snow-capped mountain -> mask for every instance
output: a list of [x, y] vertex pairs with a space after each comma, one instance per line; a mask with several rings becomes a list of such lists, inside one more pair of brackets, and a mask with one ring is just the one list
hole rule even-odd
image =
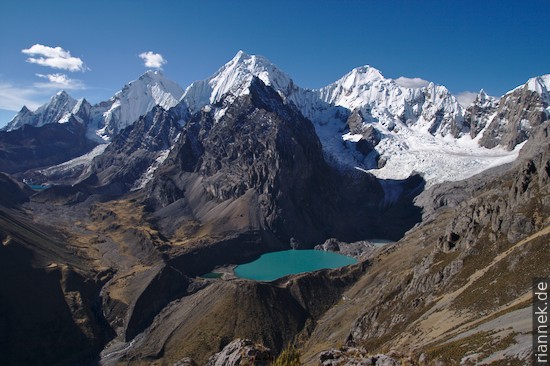
[[386, 129], [392, 130], [398, 123], [434, 134], [444, 135], [451, 133], [456, 136], [463, 132], [462, 117], [462, 109], [454, 96], [443, 86], [432, 83], [425, 87], [419, 88], [411, 88], [400, 86], [393, 80], [384, 78], [380, 71], [370, 66], [363, 66], [354, 69], [339, 80], [328, 86], [318, 90], [319, 98], [332, 105], [339, 106], [352, 110], [359, 110], [367, 123], [377, 122]]
[[73, 116], [78, 122], [86, 124], [89, 131], [88, 136], [93, 139], [101, 141], [108, 141], [119, 132], [158, 105], [166, 110], [176, 105], [183, 94], [183, 89], [176, 83], [168, 79], [159, 71], [148, 71], [139, 78], [127, 84], [110, 99], [92, 106], [85, 99], [75, 100], [64, 91], [57, 93], [48, 104], [43, 105], [33, 112], [24, 107], [4, 129], [8, 131], [16, 129], [25, 124], [40, 126], [51, 123], [63, 123], [69, 121]]
[[[97, 134], [104, 139], [108, 139], [116, 134], [124, 128], [133, 123], [140, 117], [151, 111], [157, 104], [166, 110], [176, 105], [183, 94], [183, 89], [176, 83], [168, 79], [159, 71], [148, 71], [138, 79], [127, 84], [106, 103], [107, 108], [102, 114], [101, 119], [97, 125], [98, 129]], [[102, 106], [99, 108], [106, 108]]]
[[225, 94], [230, 93], [236, 97], [243, 94], [247, 94], [253, 77], [257, 77], [267, 85], [272, 87], [283, 96], [287, 96], [291, 94], [294, 85], [290, 77], [267, 59], [261, 56], [249, 55], [242, 51], [239, 51], [234, 58], [217, 71], [214, 75], [207, 79], [192, 83], [186, 90], [182, 98], [187, 104], [191, 113], [197, 112], [203, 107], [209, 104], [214, 104], [220, 101]]
[[431, 83], [421, 87], [408, 87], [396, 80], [384, 77], [380, 71], [371, 66], [357, 67], [333, 83], [323, 88], [314, 90], [298, 87], [289, 76], [265, 58], [240, 51], [232, 59], [209, 78], [192, 83], [185, 91], [158, 71], [148, 71], [138, 79], [127, 84], [110, 99], [92, 106], [84, 99], [76, 101], [63, 92], [53, 97], [51, 102], [34, 112], [24, 108], [5, 129], [15, 129], [24, 124], [40, 125], [75, 120], [86, 125], [88, 129], [88, 137], [100, 142], [109, 141], [121, 131], [157, 106], [167, 110], [177, 105], [183, 116], [213, 109], [214, 122], [219, 121], [232, 103], [240, 96], [249, 94], [252, 81], [256, 77], [266, 85], [273, 88], [286, 103], [295, 105], [301, 113], [312, 121], [323, 148], [324, 158], [333, 166], [343, 170], [356, 169], [369, 172], [385, 179], [403, 179], [415, 172], [423, 174], [429, 184], [450, 180], [464, 179], [489, 167], [514, 160], [523, 141], [527, 139], [532, 128], [550, 117], [550, 76], [546, 75], [534, 78], [499, 99], [489, 96], [483, 90], [468, 108], [462, 108], [457, 99], [444, 86]]
[[226, 92], [235, 96], [247, 94], [252, 78], [257, 77], [267, 85], [273, 87], [284, 100], [295, 105], [307, 117], [312, 120], [323, 147], [325, 158], [333, 165], [343, 169], [355, 168], [368, 171], [382, 178], [403, 179], [414, 172], [423, 173], [430, 184], [442, 181], [463, 179], [491, 166], [515, 159], [517, 152], [484, 149], [469, 137], [470, 127], [464, 118], [465, 112], [456, 98], [443, 86], [432, 83], [420, 88], [410, 88], [399, 85], [395, 80], [384, 77], [380, 71], [370, 66], [357, 67], [335, 82], [321, 89], [313, 90], [298, 87], [287, 74], [261, 56], [250, 56], [240, 50], [236, 56], [208, 79], [194, 83], [187, 88], [183, 99], [193, 113], [208, 105], [217, 109], [216, 118], [224, 115], [227, 105], [215, 105]]
[[550, 104], [550, 74], [546, 74], [541, 76], [532, 78], [528, 80], [528, 82], [522, 87], [537, 93], [541, 96], [542, 101], [546, 103], [546, 104]]
[[30, 111], [25, 105], [21, 110], [4, 128], [5, 131], [11, 131], [19, 128], [24, 125], [30, 125], [38, 127], [51, 123], [56, 123], [67, 116], [73, 109], [78, 102], [70, 96], [64, 91], [60, 91], [52, 97], [48, 103], [40, 107], [34, 111]]
[[507, 93], [499, 100], [498, 107], [493, 115], [489, 119], [487, 127], [479, 141], [479, 145], [489, 148], [500, 146], [510, 150], [514, 149], [517, 145], [527, 140], [531, 133], [532, 129], [539, 125], [550, 118], [550, 74], [532, 78], [523, 85], [518, 87]]

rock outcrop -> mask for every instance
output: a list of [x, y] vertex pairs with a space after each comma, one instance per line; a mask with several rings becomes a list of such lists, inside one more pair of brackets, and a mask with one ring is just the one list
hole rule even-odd
[[499, 101], [495, 116], [487, 127], [487, 129], [480, 140], [480, 145], [488, 148], [492, 148], [499, 145], [509, 150], [513, 149], [519, 144], [527, 140], [531, 135], [533, 131], [545, 121], [550, 120], [550, 110], [548, 110], [550, 99], [546, 90], [533, 90], [530, 84], [536, 81], [537, 78], [531, 80], [523, 86], [516, 89], [503, 96]]
[[206, 365], [209, 366], [236, 366], [247, 365], [266, 366], [270, 365], [273, 359], [273, 356], [270, 349], [260, 344], [258, 344], [248, 339], [236, 339], [223, 348], [223, 350], [212, 356], [208, 361]]
[[143, 188], [152, 177], [156, 168], [163, 162], [181, 129], [180, 123], [186, 115], [187, 111], [185, 107], [180, 108], [176, 107], [167, 111], [158, 105], [146, 115], [141, 117], [132, 125], [124, 129], [116, 136], [103, 153], [94, 159], [92, 165], [81, 180], [87, 186], [112, 193], [121, 194], [133, 190]]

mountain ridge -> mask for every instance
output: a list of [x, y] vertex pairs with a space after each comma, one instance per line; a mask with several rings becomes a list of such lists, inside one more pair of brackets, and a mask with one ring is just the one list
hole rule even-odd
[[[468, 108], [461, 107], [456, 97], [443, 86], [432, 83], [418, 87], [402, 87], [396, 80], [385, 78], [379, 70], [367, 65], [355, 68], [338, 80], [321, 89], [308, 89], [297, 86], [291, 77], [263, 56], [249, 55], [240, 50], [232, 59], [207, 79], [193, 83], [184, 90], [164, 77], [160, 71], [148, 71], [135, 81], [129, 83], [109, 100], [92, 106], [84, 99], [72, 103], [71, 112], [66, 108], [55, 115], [58, 122], [66, 122], [71, 116], [88, 127], [87, 137], [98, 143], [110, 142], [122, 129], [131, 125], [156, 105], [168, 109], [177, 105], [180, 110], [187, 109], [191, 115], [203, 108], [214, 108], [216, 120], [222, 117], [232, 99], [225, 98], [225, 105], [217, 105], [229, 93], [235, 98], [247, 93], [252, 79], [256, 77], [275, 90], [285, 102], [294, 104], [304, 116], [312, 121], [323, 147], [323, 154], [330, 164], [342, 170], [361, 169], [384, 179], [402, 179], [417, 172], [423, 174], [429, 185], [444, 181], [464, 179], [489, 167], [514, 160], [521, 143], [528, 138], [531, 128], [550, 118], [549, 98], [550, 76], [545, 75], [529, 79], [525, 84], [510, 91], [498, 100], [481, 92]], [[503, 114], [508, 108], [504, 102], [522, 90], [529, 90], [534, 96], [522, 106], [534, 103], [541, 112]], [[23, 108], [9, 126], [36, 118], [35, 113]], [[45, 111], [51, 103], [38, 108]]]

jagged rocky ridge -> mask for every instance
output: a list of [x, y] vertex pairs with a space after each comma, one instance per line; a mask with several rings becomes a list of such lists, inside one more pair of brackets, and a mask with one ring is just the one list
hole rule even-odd
[[82, 155], [93, 149], [98, 144], [86, 138], [86, 127], [73, 118], [62, 124], [48, 124], [41, 127], [34, 127], [30, 125], [24, 125], [19, 129], [7, 132], [0, 132], [0, 171], [8, 173], [21, 172], [36, 168], [40, 168], [59, 164]]
[[119, 194], [143, 188], [152, 177], [156, 168], [163, 162], [181, 131], [181, 125], [187, 114], [187, 109], [181, 110], [174, 108], [166, 110], [160, 106], [156, 106], [145, 116], [140, 117], [133, 125], [126, 128], [119, 133], [101, 154], [94, 159], [86, 172], [78, 178], [88, 186], [98, 188], [103, 192], [107, 191]]
[[[328, 86], [317, 90], [304, 89], [296, 85], [289, 76], [262, 56], [251, 56], [241, 51], [209, 79], [193, 83], [184, 91], [158, 72], [149, 71], [137, 80], [130, 83], [109, 100], [92, 106], [84, 100], [76, 101], [64, 93], [59, 93], [52, 101], [35, 112], [24, 110], [6, 127], [11, 130], [25, 123], [36, 124], [64, 122], [71, 118], [85, 124], [88, 138], [110, 141], [121, 131], [157, 105], [166, 110], [178, 104], [179, 111], [188, 108], [192, 115], [207, 106], [217, 105], [227, 93], [237, 97], [247, 92], [252, 79], [256, 77], [275, 89], [285, 102], [296, 106], [303, 115], [312, 121], [323, 148], [325, 158], [329, 164], [340, 169], [365, 169], [382, 178], [403, 179], [416, 172], [423, 174], [429, 185], [444, 181], [464, 179], [491, 166], [511, 161], [517, 156], [517, 151], [508, 153], [499, 148], [511, 150], [528, 138], [531, 128], [548, 119], [548, 76], [534, 78], [506, 95], [499, 101], [481, 92], [476, 102], [465, 109], [445, 87], [431, 83], [419, 88], [403, 87], [398, 81], [386, 78], [372, 66], [358, 67]], [[215, 108], [215, 119], [221, 118], [230, 102]], [[50, 175], [57, 178], [60, 173]]]

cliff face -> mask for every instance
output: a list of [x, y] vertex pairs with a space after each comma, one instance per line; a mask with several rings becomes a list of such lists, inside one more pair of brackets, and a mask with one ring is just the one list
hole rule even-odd
[[480, 145], [488, 148], [492, 148], [499, 145], [511, 151], [517, 145], [527, 140], [531, 135], [535, 128], [550, 118], [550, 116], [547, 111], [548, 105], [548, 101], [539, 93], [529, 89], [525, 86], [517, 89], [509, 93], [502, 97], [497, 108], [495, 117], [488, 126], [486, 131], [480, 141]]
[[143, 188], [152, 177], [155, 170], [165, 159], [170, 149], [181, 130], [180, 121], [187, 111], [177, 107], [167, 111], [158, 105], [146, 115], [141, 117], [132, 125], [122, 130], [112, 141], [102, 154], [95, 158], [87, 172], [80, 178], [87, 186], [91, 186], [101, 191], [106, 191], [118, 194], [126, 193], [131, 190]]

